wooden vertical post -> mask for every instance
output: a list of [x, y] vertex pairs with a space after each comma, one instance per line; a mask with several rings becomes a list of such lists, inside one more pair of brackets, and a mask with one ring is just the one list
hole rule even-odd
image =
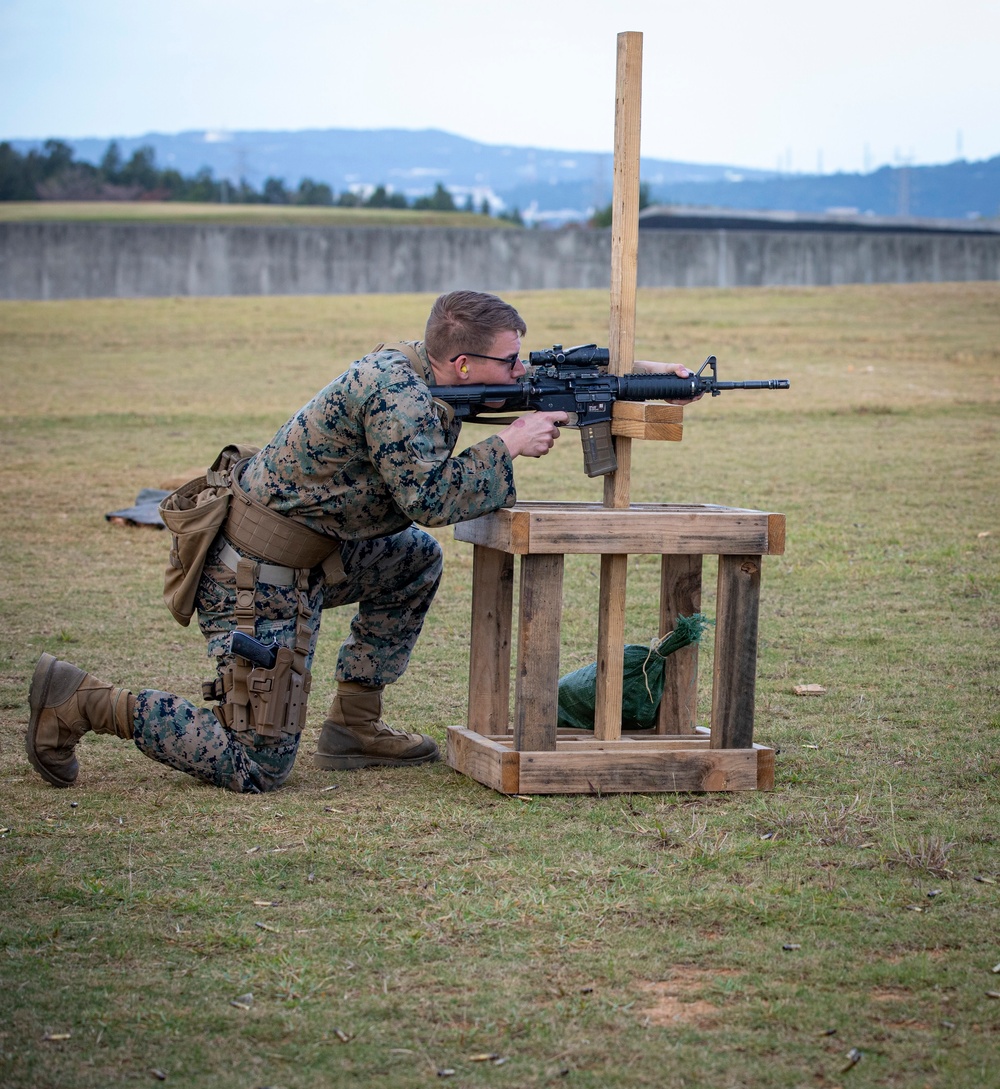
[[515, 690], [514, 746], [516, 750], [556, 751], [557, 740], [559, 661], [564, 559], [562, 554], [529, 554], [521, 557], [518, 647]]
[[[642, 56], [642, 33], [622, 32], [617, 38], [617, 57], [612, 238], [611, 303], [609, 338], [609, 372], [620, 375], [631, 371], [634, 359], [637, 270]], [[622, 657], [624, 642], [627, 555], [604, 555], [601, 562], [595, 715], [595, 738], [607, 740], [621, 737]], [[618, 471], [605, 477], [604, 506], [622, 509], [630, 505], [631, 439], [618, 437], [613, 440], [618, 463]]]
[[513, 589], [513, 556], [493, 548], [475, 547], [473, 555], [472, 599], [474, 606], [470, 655], [468, 711], [468, 728], [486, 734], [503, 734], [507, 732], [510, 718], [509, 699]]
[[753, 734], [761, 563], [760, 555], [720, 555], [719, 559], [711, 731], [711, 748], [750, 748], [753, 743]]
[[[698, 654], [698, 644], [694, 643], [669, 655], [664, 662], [664, 688], [657, 724], [657, 732], [663, 734], [693, 733], [696, 723]], [[659, 633], [665, 634], [673, 629], [679, 615], [690, 616], [701, 611], [702, 557], [697, 554], [663, 555], [661, 560], [660, 621]]]

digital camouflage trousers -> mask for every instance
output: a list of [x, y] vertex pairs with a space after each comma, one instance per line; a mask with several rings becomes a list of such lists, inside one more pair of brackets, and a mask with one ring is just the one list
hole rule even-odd
[[[318, 571], [309, 586], [311, 640], [306, 664], [311, 670], [323, 610], [356, 602], [358, 607], [338, 656], [335, 679], [377, 687], [391, 683], [403, 675], [440, 581], [442, 565], [441, 547], [432, 535], [413, 525], [397, 534], [365, 541], [343, 543], [341, 553], [346, 578], [335, 584], [326, 583]], [[299, 746], [299, 737], [287, 734], [277, 740], [254, 734], [238, 736], [224, 727], [211, 708], [199, 706], [173, 693], [145, 690], [136, 695], [134, 744], [147, 756], [198, 779], [235, 792], [258, 793], [278, 788], [290, 774]], [[198, 621], [220, 676], [229, 661], [229, 635], [235, 628], [236, 573], [219, 560], [220, 539], [209, 554], [198, 592]], [[256, 588], [256, 637], [262, 641], [293, 647], [298, 609], [296, 588], [259, 584]]]

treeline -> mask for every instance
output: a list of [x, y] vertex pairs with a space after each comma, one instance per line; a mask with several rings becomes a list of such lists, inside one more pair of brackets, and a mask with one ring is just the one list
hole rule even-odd
[[[433, 194], [408, 201], [404, 194], [389, 191], [381, 184], [365, 195], [349, 189], [336, 195], [328, 184], [304, 177], [296, 189], [289, 189], [282, 178], [267, 177], [259, 191], [242, 178], [237, 185], [225, 179], [217, 180], [207, 166], [188, 178], [175, 169], [158, 169], [153, 147], [141, 146], [125, 161], [116, 142], [112, 141], [98, 165], [75, 160], [73, 149], [60, 140], [46, 140], [41, 150], [32, 150], [23, 156], [8, 142], [0, 143], [0, 201], [148, 200], [223, 203], [417, 209], [449, 212], [459, 210], [451, 193], [439, 182]], [[476, 209], [470, 196], [461, 210], [489, 216], [492, 210], [486, 200]], [[498, 217], [521, 222], [518, 210]]]

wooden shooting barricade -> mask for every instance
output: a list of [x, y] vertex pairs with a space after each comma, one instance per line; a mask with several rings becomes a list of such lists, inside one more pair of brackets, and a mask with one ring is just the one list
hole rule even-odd
[[[456, 526], [455, 537], [474, 546], [469, 700], [467, 725], [447, 729], [447, 763], [490, 788], [509, 794], [751, 790], [774, 786], [774, 751], [753, 742], [758, 615], [762, 557], [784, 552], [785, 520], [782, 514], [709, 505], [631, 504], [629, 497], [632, 439], [681, 440], [683, 411], [672, 405], [618, 403], [613, 408], [612, 431], [618, 469], [605, 477], [604, 503], [524, 502]], [[672, 630], [677, 616], [700, 612], [703, 556], [719, 556], [711, 721], [710, 729], [696, 725], [698, 646], [686, 647], [666, 657], [664, 693], [655, 730], [622, 733], [621, 718], [627, 561], [630, 554], [661, 555], [660, 632]], [[609, 373], [626, 374], [633, 366], [638, 222], [641, 34], [629, 32], [618, 35]], [[564, 561], [565, 554], [601, 555], [595, 731], [558, 731], [558, 683]], [[513, 617], [513, 556], [520, 556], [516, 674], [513, 717], [509, 702]]]
[[[450, 766], [491, 788], [509, 794], [752, 790], [773, 787], [774, 750], [753, 743], [758, 610], [762, 557], [784, 551], [784, 515], [718, 506], [635, 504], [624, 510], [611, 510], [597, 504], [521, 503], [456, 527], [456, 538], [474, 544], [468, 725], [448, 729], [447, 760]], [[719, 555], [711, 729], [696, 726], [698, 646], [689, 646], [666, 657], [664, 694], [655, 730], [620, 733], [620, 722], [594, 732], [556, 730], [564, 556], [569, 552], [608, 555], [660, 554], [660, 629], [668, 632], [678, 616], [699, 612], [703, 555]], [[520, 557], [516, 675], [513, 723], [509, 708], [515, 554]], [[617, 691], [621, 691], [621, 650], [619, 646]]]

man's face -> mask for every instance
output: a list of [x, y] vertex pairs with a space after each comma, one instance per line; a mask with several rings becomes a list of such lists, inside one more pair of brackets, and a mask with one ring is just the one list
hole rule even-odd
[[521, 343], [519, 334], [514, 330], [498, 333], [485, 356], [465, 354], [470, 369], [475, 368], [475, 381], [484, 384], [512, 384], [527, 372], [520, 358]]

